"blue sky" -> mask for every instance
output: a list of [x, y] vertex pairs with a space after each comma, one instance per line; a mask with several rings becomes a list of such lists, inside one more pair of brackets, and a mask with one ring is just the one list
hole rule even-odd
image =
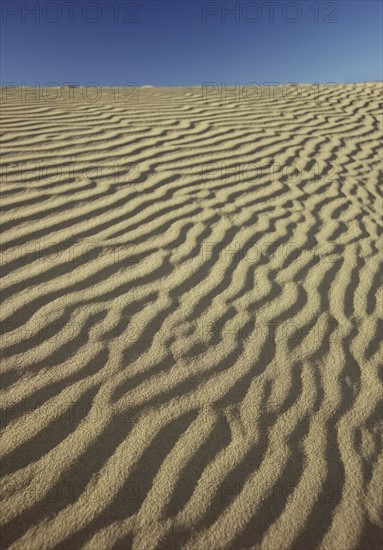
[[202, 2], [198, 0], [150, 1], [101, 0], [93, 2], [81, 0], [41, 1], [2, 0], [1, 35], [1, 82], [36, 84], [75, 82], [83, 84], [94, 82], [101, 86], [134, 82], [140, 85], [174, 86], [199, 85], [204, 82], [233, 84], [286, 82], [356, 82], [382, 80], [382, 3], [378, 0], [339, 0], [335, 2], [304, 0], [297, 2], [282, 0], [273, 2], [257, 1]]

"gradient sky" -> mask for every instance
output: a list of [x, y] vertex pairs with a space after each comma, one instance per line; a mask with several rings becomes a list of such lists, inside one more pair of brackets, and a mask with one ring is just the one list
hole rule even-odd
[[[82, 0], [41, 1], [1, 0], [1, 83], [36, 84], [75, 82], [83, 84], [94, 82], [100, 85], [125, 84], [132, 81], [140, 85], [174, 86], [197, 85], [206, 82], [233, 84], [287, 82], [312, 83], [382, 81], [382, 3], [378, 0], [339, 0], [335, 2], [304, 0], [297, 2], [282, 0], [275, 2], [273, 22], [268, 4], [262, 0], [253, 2], [202, 2], [198, 0], [150, 1], [101, 0], [92, 3]], [[224, 13], [237, 5], [237, 15]], [[26, 13], [35, 6], [38, 15]]]

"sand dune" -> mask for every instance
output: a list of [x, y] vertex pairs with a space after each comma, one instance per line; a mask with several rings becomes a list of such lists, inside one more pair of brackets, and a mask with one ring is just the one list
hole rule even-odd
[[63, 98], [55, 101], [3, 89], [1, 217], [2, 282], [1, 334], [2, 480], [2, 547], [20, 549], [248, 549], [378, 549], [382, 541], [382, 388], [381, 381], [383, 309], [382, 266], [381, 90], [381, 83], [343, 85], [318, 95], [316, 86], [302, 85], [300, 99], [283, 96], [279, 87], [273, 100], [263, 87], [261, 97], [232, 97], [210, 92], [203, 98], [200, 88], [144, 88], [119, 97], [113, 89], [102, 88], [99, 101], [90, 100], [82, 88], [63, 90]]

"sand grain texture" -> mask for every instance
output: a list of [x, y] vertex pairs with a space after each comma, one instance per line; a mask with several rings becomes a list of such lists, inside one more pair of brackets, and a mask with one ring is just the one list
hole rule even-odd
[[382, 258], [381, 83], [343, 85], [318, 97], [314, 86], [303, 86], [300, 100], [280, 96], [237, 101], [211, 93], [205, 101], [199, 88], [144, 88], [126, 101], [117, 101], [113, 89], [103, 89], [100, 102], [85, 100], [81, 89], [69, 90], [74, 98], [55, 102], [14, 97], [2, 102], [2, 278], [1, 283], [2, 547], [18, 549], [245, 549], [377, 549], [382, 541], [382, 383]]

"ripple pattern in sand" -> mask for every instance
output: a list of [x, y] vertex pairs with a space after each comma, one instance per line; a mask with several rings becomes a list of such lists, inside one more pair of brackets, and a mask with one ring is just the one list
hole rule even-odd
[[1, 322], [2, 546], [17, 549], [232, 549], [378, 549], [382, 536], [382, 381], [381, 377], [383, 312], [382, 263], [381, 84], [342, 85], [319, 102], [312, 86], [304, 86], [300, 101], [279, 97], [236, 102], [214, 98], [203, 99], [200, 88], [140, 89], [139, 102], [116, 102], [113, 90], [104, 90], [102, 102], [91, 103], [75, 89], [74, 100], [55, 104], [32, 100], [3, 102], [1, 207], [2, 295]]

